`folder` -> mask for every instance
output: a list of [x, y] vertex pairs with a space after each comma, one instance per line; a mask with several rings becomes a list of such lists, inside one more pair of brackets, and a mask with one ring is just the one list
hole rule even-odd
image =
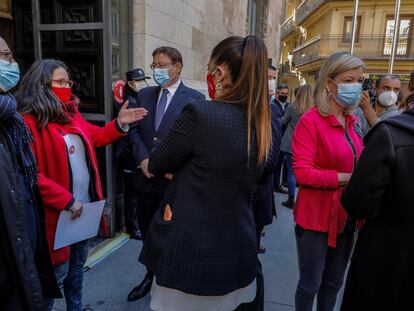
[[94, 237], [98, 234], [99, 226], [105, 204], [105, 200], [83, 204], [82, 212], [80, 217], [73, 219], [71, 219], [72, 212], [65, 210], [61, 212], [58, 221], [55, 237], [54, 246], [54, 250]]

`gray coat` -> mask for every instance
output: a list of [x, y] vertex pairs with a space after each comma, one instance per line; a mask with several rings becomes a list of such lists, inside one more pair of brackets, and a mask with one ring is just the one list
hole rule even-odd
[[286, 111], [283, 117], [283, 124], [286, 128], [286, 130], [282, 138], [281, 147], [281, 151], [288, 153], [292, 153], [292, 145], [291, 143], [293, 135], [295, 128], [298, 123], [301, 116], [301, 114], [295, 109], [295, 105], [292, 104], [288, 106]]

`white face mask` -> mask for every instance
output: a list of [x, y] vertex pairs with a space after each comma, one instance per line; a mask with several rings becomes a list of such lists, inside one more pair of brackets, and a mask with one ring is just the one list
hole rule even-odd
[[269, 92], [270, 94], [274, 94], [276, 89], [276, 81], [274, 79], [270, 79], [269, 81], [268, 79], [268, 84]]
[[135, 87], [135, 91], [138, 92], [144, 88], [148, 86], [146, 82], [147, 81], [137, 81], [135, 82], [134, 83]]
[[378, 102], [384, 107], [389, 107], [397, 103], [398, 98], [397, 94], [393, 91], [387, 91], [382, 93], [381, 93], [378, 98]]

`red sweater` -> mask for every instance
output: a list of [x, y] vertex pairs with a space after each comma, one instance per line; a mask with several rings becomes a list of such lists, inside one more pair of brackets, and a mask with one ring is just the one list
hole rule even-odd
[[[91, 182], [94, 182], [98, 201], [104, 198], [100, 181], [97, 159], [94, 147], [102, 147], [111, 143], [124, 135], [116, 127], [115, 120], [109, 123], [104, 127], [95, 126], [86, 121], [77, 110], [73, 119], [69, 123], [63, 124], [51, 122], [43, 129], [38, 128], [34, 115], [25, 115], [24, 119], [34, 138], [33, 149], [38, 164], [39, 174], [39, 188], [45, 210], [46, 233], [53, 266], [69, 260], [70, 250], [69, 246], [57, 250], [53, 250], [56, 230], [59, 214], [63, 210], [73, 202], [73, 196], [70, 191], [71, 179], [70, 181], [69, 162], [67, 154], [67, 147], [65, 142], [63, 136], [70, 133], [80, 135], [84, 143], [87, 157], [90, 160], [91, 166], [90, 172], [91, 176]], [[107, 228], [103, 217], [101, 224], [101, 229], [106, 233]]]
[[[346, 221], [347, 215], [340, 201], [343, 189], [338, 184], [337, 173], [352, 173], [354, 166], [354, 154], [351, 145], [346, 136], [345, 129], [333, 115], [325, 117], [320, 114], [316, 108], [311, 108], [300, 120], [295, 130], [292, 141], [292, 146], [294, 165], [294, 171], [299, 187], [298, 195], [294, 210], [295, 222], [305, 229], [328, 233], [328, 245], [336, 248], [336, 235], [343, 231]], [[347, 115], [346, 120], [347, 133], [355, 149], [357, 159], [362, 151], [362, 137], [354, 130], [357, 125], [355, 116]]]

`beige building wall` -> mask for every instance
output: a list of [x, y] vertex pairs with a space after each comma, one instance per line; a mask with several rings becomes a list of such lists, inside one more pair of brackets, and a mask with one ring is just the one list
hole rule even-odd
[[[246, 36], [247, 30], [248, 0], [134, 0], [133, 5], [133, 67], [142, 67], [151, 77], [152, 73], [149, 66], [152, 61], [152, 52], [155, 48], [166, 45], [175, 47], [182, 53], [184, 64], [182, 78], [187, 85], [205, 92], [206, 88], [205, 78], [206, 72], [206, 67], [212, 48], [221, 40], [232, 35]], [[279, 55], [280, 28], [282, 0], [267, 0], [268, 6], [265, 38], [269, 51], [269, 57], [273, 58], [273, 64], [277, 64]]]

